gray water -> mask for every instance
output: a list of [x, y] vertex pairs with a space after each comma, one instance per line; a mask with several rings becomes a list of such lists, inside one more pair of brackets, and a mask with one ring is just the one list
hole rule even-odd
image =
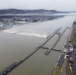
[[[36, 46], [37, 47], [45, 41], [46, 41], [48, 36], [53, 34], [53, 33], [57, 28], [62, 27], [62, 30], [60, 32], [62, 33], [66, 26], [67, 26], [71, 27], [74, 20], [75, 20], [75, 16], [68, 16], [58, 19], [53, 20], [39, 23], [32, 23], [20, 26], [16, 26], [6, 30], [0, 32], [0, 70], [2, 70], [10, 64], [14, 62], [16, 62], [25, 58], [26, 57], [35, 50]], [[44, 54], [46, 51], [42, 49], [41, 49], [38, 51], [27, 60], [23, 63], [20, 65], [10, 73], [8, 74], [11, 75], [50, 75], [51, 72], [54, 66], [55, 65], [60, 54], [60, 53], [52, 51], [51, 52], [49, 55], [46, 55]], [[63, 35], [61, 39], [58, 43], [55, 48], [57, 49], [61, 49], [62, 50], [64, 44], [68, 36], [69, 32], [69, 31], [68, 29], [64, 35]], [[57, 35], [55, 35], [54, 38], [53, 38], [44, 46], [52, 47], [55, 42], [57, 38]]]

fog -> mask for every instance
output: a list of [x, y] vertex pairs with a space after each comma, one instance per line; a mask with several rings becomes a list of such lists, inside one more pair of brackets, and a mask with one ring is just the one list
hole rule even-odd
[[75, 10], [76, 4], [76, 0], [0, 0], [0, 9], [14, 8], [21, 9], [46, 9], [51, 10], [52, 9], [57, 10], [70, 11], [75, 11], [76, 9]]

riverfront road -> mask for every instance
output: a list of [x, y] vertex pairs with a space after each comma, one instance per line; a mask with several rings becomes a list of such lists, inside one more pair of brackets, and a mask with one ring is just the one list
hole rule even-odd
[[73, 75], [76, 75], [76, 48], [74, 48], [73, 55]]
[[[76, 75], [76, 48], [74, 48], [73, 53], [73, 75]], [[75, 41], [76, 43], [76, 23], [73, 24], [73, 29]]]

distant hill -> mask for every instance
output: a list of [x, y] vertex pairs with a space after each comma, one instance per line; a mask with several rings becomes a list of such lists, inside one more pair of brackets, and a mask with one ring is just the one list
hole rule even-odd
[[70, 11], [70, 13], [76, 13], [76, 11]]
[[30, 14], [37, 13], [47, 13], [51, 14], [60, 13], [68, 13], [66, 12], [61, 11], [51, 10], [40, 9], [38, 10], [26, 10], [14, 9], [2, 9], [1, 11], [0, 9], [0, 14], [23, 14], [32, 13]]

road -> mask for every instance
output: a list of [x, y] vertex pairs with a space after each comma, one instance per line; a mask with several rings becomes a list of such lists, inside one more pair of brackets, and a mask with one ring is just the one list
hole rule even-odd
[[[76, 75], [76, 48], [74, 48], [73, 55], [73, 75]], [[76, 23], [74, 24], [73, 25], [73, 29], [75, 41], [76, 43]]]
[[74, 48], [73, 55], [73, 75], [76, 75], [76, 48]]

